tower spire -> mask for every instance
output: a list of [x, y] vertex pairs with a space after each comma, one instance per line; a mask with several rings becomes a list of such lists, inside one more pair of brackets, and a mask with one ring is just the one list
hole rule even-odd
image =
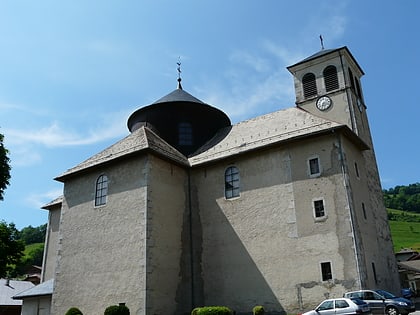
[[177, 78], [178, 83], [178, 87], [177, 88], [181, 90], [182, 90], [181, 80], [182, 82], [181, 75], [181, 67], [180, 56], [177, 63], [178, 79]]

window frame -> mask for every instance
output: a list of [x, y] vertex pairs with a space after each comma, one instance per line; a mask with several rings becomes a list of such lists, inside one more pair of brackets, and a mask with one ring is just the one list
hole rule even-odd
[[323, 74], [324, 84], [326, 92], [330, 92], [339, 89], [339, 82], [338, 78], [337, 67], [334, 65], [330, 65], [325, 68], [324, 67]]
[[[322, 282], [333, 280], [333, 274], [332, 265], [331, 261], [322, 261], [324, 262], [320, 262], [321, 279]], [[328, 268], [325, 268], [326, 267]]]
[[100, 207], [106, 205], [108, 200], [108, 190], [109, 186], [108, 184], [109, 182], [108, 177], [106, 174], [102, 174], [97, 177], [97, 178], [95, 182], [95, 191], [94, 206], [96, 207]]
[[[324, 198], [314, 198], [312, 201], [313, 216], [316, 221], [324, 221], [327, 217], [326, 206]], [[317, 215], [317, 211], [318, 213], [319, 211], [317, 208], [317, 203], [321, 202], [322, 208], [321, 212], [322, 210], [323, 215]]]
[[303, 75], [302, 79], [302, 83], [303, 95], [305, 99], [314, 97], [318, 95], [318, 89], [316, 80], [316, 76], [313, 72], [308, 72]]
[[186, 121], [178, 123], [178, 145], [183, 146], [189, 146], [193, 145], [193, 131], [192, 124], [189, 122], [184, 122]]
[[[308, 175], [311, 178], [318, 177], [321, 175], [322, 171], [321, 165], [321, 161], [318, 155], [314, 155], [312, 156], [311, 156], [307, 159]], [[312, 173], [312, 168], [311, 161], [314, 161], [312, 160], [317, 160], [317, 164], [318, 172], [314, 173]]]
[[240, 175], [239, 170], [236, 166], [232, 165], [225, 169], [224, 176], [224, 195], [226, 200], [230, 200], [241, 197], [240, 196]]

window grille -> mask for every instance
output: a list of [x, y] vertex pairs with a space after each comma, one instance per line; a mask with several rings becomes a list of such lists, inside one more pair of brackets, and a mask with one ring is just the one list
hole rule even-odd
[[335, 90], [339, 88], [338, 78], [337, 74], [337, 70], [335, 66], [331, 65], [327, 67], [326, 67], [323, 72], [325, 87], [327, 92]]
[[106, 200], [108, 191], [108, 180], [106, 175], [102, 175], [100, 176], [99, 176], [96, 182], [95, 201], [95, 206], [98, 206], [106, 204]]
[[307, 98], [314, 96], [318, 95], [317, 94], [316, 78], [314, 74], [312, 73], [308, 73], [303, 76], [302, 81], [303, 87], [304, 97]]
[[238, 197], [240, 193], [239, 182], [239, 172], [238, 170], [235, 166], [231, 166], [226, 169], [225, 174], [225, 195], [226, 199], [230, 199], [236, 197]]

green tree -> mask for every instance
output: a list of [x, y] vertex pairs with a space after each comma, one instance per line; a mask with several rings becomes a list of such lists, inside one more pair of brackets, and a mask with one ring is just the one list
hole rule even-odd
[[3, 196], [5, 190], [9, 184], [11, 167], [10, 166], [10, 160], [8, 156], [8, 150], [4, 147], [3, 142], [4, 137], [1, 133], [0, 136], [0, 200], [3, 200]]
[[27, 227], [23, 228], [20, 232], [20, 239], [24, 241], [26, 245], [32, 244], [35, 243], [41, 243], [45, 241], [45, 239], [47, 224], [45, 224], [37, 227], [33, 227], [30, 225]]
[[8, 276], [9, 272], [13, 270], [13, 266], [19, 263], [23, 253], [25, 247], [24, 242], [18, 239], [18, 235], [19, 233], [14, 224], [12, 223], [7, 224], [6, 222], [0, 220], [0, 277]]

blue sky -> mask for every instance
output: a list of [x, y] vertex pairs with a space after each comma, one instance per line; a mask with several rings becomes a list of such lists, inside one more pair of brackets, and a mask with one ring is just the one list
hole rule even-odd
[[178, 57], [182, 64], [182, 83], [185, 90], [201, 100], [225, 111], [234, 123], [266, 113], [294, 106], [293, 80], [286, 67], [320, 50], [319, 34], [323, 35], [325, 48], [348, 47], [366, 73], [362, 82], [383, 188], [419, 182], [418, 163], [420, 152], [417, 128], [420, 115], [419, 88], [420, 50], [418, 16], [420, 12], [420, 1], [313, 0], [266, 0], [262, 1], [240, 0], [181, 0], [119, 1], [115, 0], [29, 1], [3, 0], [0, 5], [0, 133], [4, 134], [12, 163], [11, 185], [7, 188], [4, 201], [0, 201], [0, 219], [15, 223], [19, 229], [29, 225], [36, 226], [47, 222], [47, 212], [39, 208], [62, 193], [62, 184], [52, 179], [127, 135], [126, 119], [137, 108], [150, 104], [176, 88]]

